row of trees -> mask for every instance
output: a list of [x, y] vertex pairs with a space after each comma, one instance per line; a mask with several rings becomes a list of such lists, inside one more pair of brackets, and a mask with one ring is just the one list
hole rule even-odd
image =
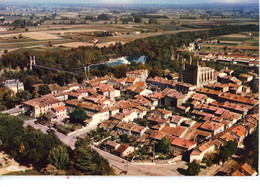
[[16, 117], [4, 114], [0, 114], [0, 135], [2, 143], [1, 148], [17, 160], [19, 163], [27, 165], [31, 164], [38, 170], [45, 174], [57, 174], [80, 175], [112, 175], [113, 171], [110, 167], [107, 161], [100, 156], [96, 151], [92, 150], [87, 141], [77, 141], [75, 145], [75, 149], [71, 150], [68, 146], [64, 145], [55, 135], [54, 133], [44, 134], [41, 131], [33, 129], [32, 127], [23, 128], [23, 121]]

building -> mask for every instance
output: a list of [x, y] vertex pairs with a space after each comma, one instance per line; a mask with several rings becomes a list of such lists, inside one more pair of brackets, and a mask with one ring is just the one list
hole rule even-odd
[[43, 95], [42, 97], [26, 101], [22, 104], [24, 104], [25, 112], [28, 111], [26, 112], [30, 111], [30, 116], [34, 117], [36, 118], [40, 116], [40, 115], [47, 114], [47, 112], [51, 111], [51, 108], [54, 108], [66, 105], [61, 101], [60, 100], [55, 98], [52, 94], [46, 94], [48, 95]]
[[201, 87], [207, 84], [211, 84], [216, 82], [217, 80], [215, 72], [215, 70], [211, 68], [207, 67], [201, 67], [197, 62], [197, 65], [192, 65], [192, 63], [190, 59], [190, 64], [184, 64], [183, 61], [180, 67], [179, 74], [179, 82], [182, 82], [192, 84], [198, 86], [196, 87]]
[[229, 173], [229, 175], [234, 176], [257, 176], [257, 172], [249, 165], [246, 163], [238, 165], [235, 169], [234, 167], [234, 170]]
[[51, 110], [56, 116], [58, 120], [62, 120], [67, 116], [67, 112], [66, 107], [62, 105], [63, 106], [59, 106], [57, 107], [51, 108]]
[[148, 76], [148, 71], [145, 69], [141, 69], [139, 70], [131, 71], [126, 73], [126, 77], [131, 78], [135, 78], [137, 82], [138, 81], [146, 82], [146, 80]]
[[114, 150], [114, 154], [123, 158], [134, 152], [134, 147], [123, 144], [121, 144], [118, 148]]
[[15, 95], [19, 90], [22, 90], [23, 92], [24, 88], [24, 84], [17, 79], [18, 80], [12, 79], [10, 80], [6, 80], [4, 83], [4, 85], [13, 91]]

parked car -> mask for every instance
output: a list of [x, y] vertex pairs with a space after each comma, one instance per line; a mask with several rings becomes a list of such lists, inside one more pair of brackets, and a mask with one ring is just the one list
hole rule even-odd
[[52, 128], [50, 128], [45, 131], [48, 133], [54, 132], [56, 131]]

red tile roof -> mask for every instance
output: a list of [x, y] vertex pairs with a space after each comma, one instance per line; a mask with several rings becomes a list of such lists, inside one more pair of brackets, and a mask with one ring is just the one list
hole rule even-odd
[[174, 139], [171, 143], [172, 145], [180, 147], [187, 149], [189, 149], [196, 145], [197, 143], [192, 141], [181, 138], [178, 138]]
[[236, 134], [237, 136], [241, 137], [246, 135], [247, 133], [247, 131], [243, 126], [239, 125], [233, 129], [232, 128], [232, 132]]
[[203, 123], [199, 128], [206, 130], [213, 131], [219, 130], [218, 129], [223, 127], [223, 124], [214, 122], [212, 121], [207, 121]]
[[66, 107], [64, 106], [61, 106], [53, 108], [57, 113], [57, 111], [66, 110]]

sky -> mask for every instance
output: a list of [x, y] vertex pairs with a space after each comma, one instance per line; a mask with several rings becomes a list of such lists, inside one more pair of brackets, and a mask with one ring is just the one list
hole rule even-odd
[[[65, 3], [102, 3], [100, 4], [118, 3], [123, 4], [121, 3], [130, 4], [141, 4], [139, 3], [146, 4], [171, 4], [186, 4], [193, 3], [191, 4], [206, 3], [226, 3], [230, 4], [245, 3], [258, 3], [258, 0], [72, 0], [74, 1], [68, 0], [18, 0], [19, 3]], [[0, 0], [0, 4], [1, 2], [6, 3], [17, 3], [17, 0]]]

